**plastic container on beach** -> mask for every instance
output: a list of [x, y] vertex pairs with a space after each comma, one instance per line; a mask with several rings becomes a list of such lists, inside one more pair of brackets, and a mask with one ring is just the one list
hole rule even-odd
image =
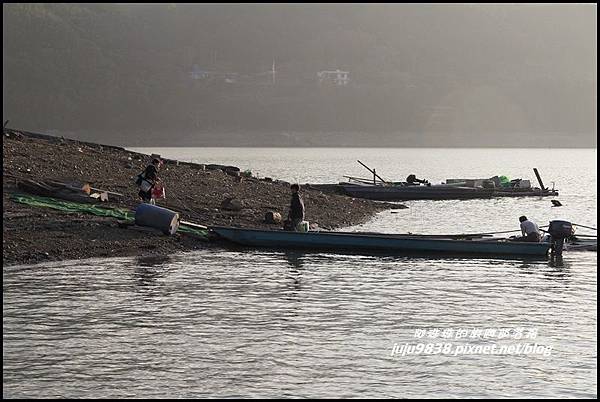
[[302, 221], [297, 225], [297, 229], [296, 230], [300, 232], [305, 232], [305, 233], [309, 231], [309, 228], [310, 226], [308, 221]]
[[135, 209], [135, 221], [136, 225], [149, 227], [157, 229], [167, 235], [171, 235], [177, 232], [179, 225], [179, 213], [154, 205], [142, 203]]

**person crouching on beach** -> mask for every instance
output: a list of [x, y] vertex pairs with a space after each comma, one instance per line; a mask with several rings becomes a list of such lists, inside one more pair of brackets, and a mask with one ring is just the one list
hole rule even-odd
[[146, 203], [152, 203], [153, 200], [152, 195], [152, 190], [156, 183], [160, 180], [158, 176], [158, 171], [160, 167], [161, 163], [160, 159], [154, 158], [151, 164], [147, 166], [145, 170], [138, 177], [138, 184], [140, 189], [138, 194], [142, 201]]
[[284, 228], [286, 230], [293, 231], [297, 231], [299, 223], [303, 221], [304, 219], [305, 210], [303, 201], [299, 194], [300, 186], [297, 184], [292, 184], [290, 188], [292, 192], [291, 202], [289, 211], [288, 218], [285, 223]]

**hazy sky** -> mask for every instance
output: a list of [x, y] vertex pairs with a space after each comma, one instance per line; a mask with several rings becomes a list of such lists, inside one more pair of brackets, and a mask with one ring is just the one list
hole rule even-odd
[[[335, 145], [342, 138], [357, 146], [376, 145], [417, 146], [421, 145], [502, 146], [511, 145], [596, 146], [597, 109], [597, 4], [247, 4], [3, 4], [3, 113], [14, 128], [71, 133], [89, 139], [145, 145], [164, 143], [183, 145], [290, 145]], [[318, 72], [339, 69], [349, 74], [341, 79]]]

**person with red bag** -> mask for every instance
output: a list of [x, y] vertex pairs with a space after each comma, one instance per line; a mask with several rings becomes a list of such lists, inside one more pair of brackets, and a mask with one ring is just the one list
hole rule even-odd
[[145, 170], [139, 175], [136, 182], [139, 186], [139, 190], [138, 194], [142, 201], [146, 203], [153, 203], [153, 198], [152, 191], [155, 186], [160, 180], [158, 176], [158, 171], [160, 167], [161, 163], [160, 159], [154, 158], [151, 164], [147, 166]]

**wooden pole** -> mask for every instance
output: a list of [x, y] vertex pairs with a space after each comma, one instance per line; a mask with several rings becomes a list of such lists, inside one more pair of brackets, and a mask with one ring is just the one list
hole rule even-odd
[[208, 227], [203, 225], [197, 224], [187, 221], [180, 220], [180, 224], [186, 225], [195, 228], [200, 229], [204, 229], [204, 230], [208, 229]]
[[539, 183], [540, 187], [540, 188], [542, 191], [546, 190], [546, 189], [543, 184], [541, 177], [537, 169], [538, 168], [533, 168], [535, 174]]
[[90, 189], [95, 191], [104, 192], [108, 194], [111, 194], [117, 196], [124, 197], [124, 195], [119, 193], [114, 192], [106, 190], [98, 189], [99, 188], [90, 187]]
[[359, 160], [357, 160], [361, 165], [371, 172], [374, 176], [375, 177], [379, 178], [383, 183], [387, 183], [386, 181], [382, 179], [379, 175], [378, 176], [373, 168], [373, 170], [371, 169]]
[[371, 179], [365, 178], [361, 178], [349, 176], [342, 176], [344, 177], [354, 181], [357, 181], [366, 183], [370, 183], [371, 181]]

